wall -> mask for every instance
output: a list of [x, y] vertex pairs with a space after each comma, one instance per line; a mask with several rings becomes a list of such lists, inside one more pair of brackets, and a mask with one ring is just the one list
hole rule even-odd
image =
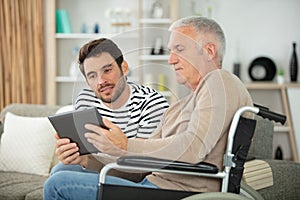
[[[260, 56], [265, 56], [271, 58], [275, 63], [277, 68], [282, 68], [286, 70], [285, 77], [289, 82], [289, 61], [291, 56], [292, 44], [294, 40], [297, 44], [298, 61], [300, 53], [300, 13], [298, 10], [300, 7], [300, 0], [206, 0], [179, 0], [180, 15], [181, 17], [200, 13], [205, 16], [215, 19], [222, 27], [225, 33], [227, 42], [227, 49], [224, 60], [223, 67], [229, 71], [233, 71], [233, 63], [237, 61], [241, 62], [241, 79], [245, 82], [251, 82], [250, 78], [248, 74], [248, 68], [252, 60]], [[256, 103], [264, 105], [278, 112], [283, 112], [280, 95], [277, 91], [251, 91], [250, 92]], [[274, 135], [274, 139], [273, 143], [274, 149], [279, 145], [283, 148], [284, 158], [291, 159], [291, 153], [288, 135], [277, 131]], [[208, 13], [208, 7], [212, 7], [212, 12]], [[294, 120], [295, 125], [299, 122]], [[296, 129], [296, 139], [298, 137]], [[294, 107], [291, 111], [295, 112]], [[298, 80], [300, 75], [298, 71]], [[300, 150], [297, 152], [300, 154]]]
[[[233, 64], [236, 60], [240, 60], [242, 68], [241, 77], [246, 82], [250, 81], [248, 74], [248, 68], [252, 60], [260, 56], [266, 56], [272, 59], [278, 68], [284, 68], [288, 72], [289, 59], [291, 55], [292, 43], [294, 41], [298, 43], [297, 50], [299, 60], [300, 48], [300, 0], [223, 0], [179, 0], [180, 16], [186, 16], [196, 12], [201, 12], [207, 16], [207, 7], [212, 6], [212, 12], [211, 17], [220, 23], [227, 37], [227, 50], [224, 62], [224, 68], [232, 72]], [[289, 81], [289, 76], [287, 72], [286, 77]]]

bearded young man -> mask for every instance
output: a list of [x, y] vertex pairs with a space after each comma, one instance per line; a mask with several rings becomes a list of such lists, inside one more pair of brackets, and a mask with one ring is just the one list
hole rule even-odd
[[[125, 137], [130, 138], [148, 138], [157, 127], [165, 110], [169, 107], [167, 100], [155, 90], [151, 88], [131, 82], [128, 82], [126, 76], [128, 73], [128, 63], [125, 61], [122, 53], [118, 46], [111, 40], [105, 38], [101, 38], [90, 42], [84, 45], [79, 52], [79, 66], [81, 71], [84, 76], [89, 87], [88, 89], [83, 89], [79, 94], [75, 102], [75, 110], [91, 107], [96, 107], [102, 117], [110, 121], [120, 128], [123, 132]], [[56, 135], [57, 140], [56, 145], [56, 154], [60, 162], [52, 169], [51, 174], [54, 174], [59, 171], [67, 171], [74, 172], [75, 177], [77, 172], [84, 173], [88, 172], [97, 173], [97, 171], [89, 170], [84, 170], [80, 164], [88, 155], [80, 155], [78, 151], [79, 149], [75, 143], [71, 143], [68, 138], [60, 138]]]

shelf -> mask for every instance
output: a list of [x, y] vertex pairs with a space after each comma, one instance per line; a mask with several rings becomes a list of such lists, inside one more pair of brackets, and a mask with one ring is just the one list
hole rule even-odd
[[58, 33], [56, 34], [55, 35], [56, 39], [90, 39], [104, 37], [112, 37], [112, 34], [92, 34], [76, 33]]
[[171, 19], [169, 18], [156, 18], [158, 19], [154, 18], [142, 18], [141, 20], [140, 18], [140, 23], [143, 24], [169, 24], [171, 23]]
[[132, 31], [133, 32], [129, 31], [128, 32], [116, 33], [101, 34], [85, 33], [59, 33], [55, 34], [56, 39], [88, 39], [105, 38], [115, 38], [113, 37], [120, 38], [136, 38], [138, 37], [136, 32]]
[[[283, 112], [286, 117], [286, 122], [284, 126], [280, 126], [275, 124], [274, 128], [274, 132], [283, 132], [288, 133], [289, 141], [289, 146], [291, 150], [292, 156], [293, 161], [298, 162], [299, 159], [298, 156], [296, 141], [295, 137], [295, 133], [291, 116], [291, 114], [289, 102], [289, 98], [287, 94], [287, 90], [291, 88], [300, 88], [300, 83], [287, 83], [279, 84], [275, 82], [252, 82], [250, 83], [245, 83], [246, 88], [255, 92], [255, 90], [258, 91], [269, 91], [267, 90], [277, 91], [280, 95]], [[275, 100], [271, 100], [266, 97], [265, 99], [267, 102], [269, 101], [273, 101]], [[255, 98], [254, 101], [255, 103]], [[298, 122], [293, 122], [296, 123]]]
[[140, 58], [140, 60], [145, 61], [165, 61], [169, 59], [169, 55], [141, 55]]
[[86, 81], [82, 78], [73, 77], [69, 76], [57, 76], [55, 79], [56, 82], [67, 83], [81, 82], [85, 82]]
[[280, 84], [273, 82], [253, 82], [249, 83], [245, 83], [246, 88], [249, 89], [261, 89], [263, 90], [268, 89], [272, 89], [270, 90], [275, 89], [273, 90], [282, 89], [288, 87], [300, 87], [300, 83], [288, 83]]
[[290, 128], [286, 126], [274, 126], [274, 132], [289, 132], [290, 130]]
[[[89, 33], [81, 33], [81, 26], [84, 21], [81, 16], [87, 16], [87, 21], [93, 20], [104, 19], [106, 9], [115, 6], [116, 2], [112, 1], [97, 9], [100, 12], [90, 12], [91, 6], [95, 8], [99, 2], [95, 1], [93, 5], [88, 5], [80, 1], [80, 5], [75, 5], [73, 1], [68, 1], [56, 0], [47, 2], [47, 13], [46, 22], [50, 25], [46, 27], [46, 42], [47, 46], [46, 51], [46, 61], [47, 73], [49, 77], [47, 80], [47, 102], [50, 104], [63, 104], [68, 103], [64, 95], [70, 93], [68, 87], [72, 84], [85, 82], [84, 78], [78, 77], [73, 77], [69, 76], [68, 69], [74, 59], [73, 51], [75, 47], [79, 47], [89, 41], [100, 38], [109, 38], [115, 41], [127, 54], [134, 53], [128, 56], [129, 61], [134, 59], [134, 62], [144, 62], [147, 64], [154, 63], [155, 67], [150, 69], [155, 74], [161, 73], [160, 68], [156, 67], [161, 63], [167, 63], [169, 55], [158, 55], [152, 56], [148, 55], [140, 56], [145, 51], [139, 51], [133, 52], [132, 50], [142, 50], [150, 44], [142, 44], [143, 40], [150, 43], [150, 38], [144, 36], [148, 34], [151, 36], [158, 35], [165, 36], [162, 38], [165, 43], [168, 32], [164, 35], [156, 30], [162, 30], [162, 27], [168, 27], [177, 17], [178, 11], [177, 7], [178, 3], [177, 0], [169, 0], [162, 3], [166, 11], [163, 18], [152, 18], [147, 16], [143, 17], [144, 13], [150, 11], [151, 7], [146, 5], [153, 4], [143, 0], [130, 1], [127, 6], [134, 13], [130, 18], [130, 24], [116, 24], [109, 18], [104, 25], [102, 24], [100, 33], [93, 33], [89, 27]], [[70, 21], [73, 22], [73, 33], [56, 33], [56, 9], [63, 9], [68, 9]], [[174, 93], [162, 91], [161, 93], [172, 101], [176, 97], [177, 87], [172, 88], [174, 79], [171, 79], [167, 88]], [[132, 79], [142, 83], [143, 77], [143, 73], [138, 71]], [[114, 25], [119, 25], [124, 28], [118, 30], [122, 32], [116, 32]], [[79, 12], [84, 15], [78, 15]], [[144, 2], [147, 2], [144, 7]]]

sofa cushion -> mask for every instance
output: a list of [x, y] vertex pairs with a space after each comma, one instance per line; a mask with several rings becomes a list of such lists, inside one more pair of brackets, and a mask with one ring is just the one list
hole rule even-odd
[[9, 112], [5, 115], [4, 128], [4, 132], [1, 138], [0, 149], [0, 170], [5, 171], [11, 171], [35, 174], [40, 175], [48, 175], [53, 156], [55, 144], [55, 139], [54, 137], [55, 131], [46, 117], [26, 117], [15, 115]]
[[28, 199], [42, 199], [43, 184], [47, 178], [46, 176], [42, 176], [30, 174], [12, 172], [8, 172], [0, 171], [0, 199], [11, 200]]
[[300, 164], [292, 161], [276, 160], [271, 160], [266, 160], [269, 164], [271, 167], [273, 173], [274, 183], [272, 187], [262, 188], [264, 189], [258, 190], [258, 191], [262, 197], [266, 200], [280, 199], [291, 200], [298, 200], [300, 195], [300, 179], [298, 175], [300, 172]]
[[25, 200], [42, 200], [43, 198], [43, 188], [39, 188], [31, 192], [26, 195]]

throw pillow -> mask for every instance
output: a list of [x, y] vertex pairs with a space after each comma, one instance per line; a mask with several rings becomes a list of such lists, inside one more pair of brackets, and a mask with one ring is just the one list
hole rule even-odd
[[3, 134], [1, 138], [0, 149], [0, 170], [5, 171], [11, 171], [41, 175], [49, 175], [50, 165], [52, 160], [55, 147], [55, 141], [56, 141], [54, 137], [55, 131], [49, 121], [46, 117], [25, 117], [16, 115], [8, 112], [5, 119], [4, 124], [4, 130]]
[[69, 112], [75, 110], [73, 105], [68, 105], [64, 106], [60, 108], [56, 111], [56, 114], [60, 114], [65, 112]]
[[[74, 110], [74, 109], [73, 105], [68, 105], [64, 106], [58, 109], [55, 114], [59, 114], [64, 112], [68, 112]], [[51, 164], [50, 168], [54, 167], [59, 161], [56, 155], [55, 154], [54, 152], [53, 156], [53, 160]]]

